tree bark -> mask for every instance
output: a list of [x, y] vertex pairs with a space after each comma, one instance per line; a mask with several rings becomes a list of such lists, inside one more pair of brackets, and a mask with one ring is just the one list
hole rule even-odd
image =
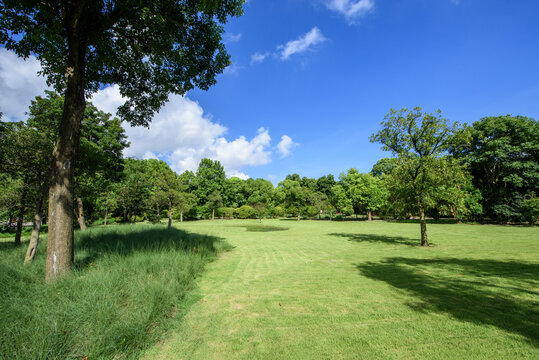
[[372, 221], [372, 211], [368, 210], [367, 214], [368, 220], [368, 221]]
[[420, 220], [421, 240], [421, 246], [429, 246], [429, 244], [427, 234], [427, 230], [425, 214], [424, 209], [421, 205], [419, 210], [420, 214]]
[[211, 220], [213, 221], [214, 219], [214, 215], [215, 209], [212, 208], [212, 216]]
[[172, 205], [169, 201], [168, 219], [168, 225], [167, 229], [170, 229], [171, 228], [172, 220]]
[[32, 262], [36, 252], [39, 241], [39, 237], [41, 228], [43, 221], [43, 201], [47, 195], [48, 189], [48, 182], [46, 178], [42, 186], [41, 191], [38, 190], [38, 195], [36, 199], [36, 206], [32, 229], [31, 237], [25, 257], [24, 264]]
[[38, 199], [36, 202], [36, 209], [33, 222], [31, 238], [28, 246], [24, 261], [24, 265], [29, 263], [33, 260], [39, 242], [39, 238], [42, 221], [42, 199]]
[[183, 211], [180, 211], [180, 222], [183, 222]]
[[28, 175], [26, 175], [23, 183], [23, 187], [21, 195], [21, 200], [19, 210], [19, 215], [17, 220], [16, 231], [14, 242], [15, 247], [16, 246], [20, 246], [21, 242], [22, 232], [22, 227], [23, 225], [26, 206], [26, 200], [28, 189]]
[[298, 213], [297, 220], [297, 221], [301, 221], [300, 220], [301, 213]]
[[105, 226], [107, 225], [108, 209], [107, 207], [105, 210], [104, 224]]
[[46, 267], [46, 279], [52, 279], [71, 270], [74, 258], [73, 245], [74, 241], [73, 226], [73, 194], [75, 161], [80, 139], [81, 123], [85, 108], [84, 80], [86, 44], [85, 35], [81, 30], [81, 19], [84, 7], [84, 2], [67, 2], [63, 7], [68, 50], [67, 61], [65, 99], [58, 139], [53, 152], [52, 158], [49, 197], [47, 256]]
[[77, 216], [77, 220], [79, 224], [80, 229], [83, 231], [84, 231], [88, 228], [87, 227], [85, 223], [85, 219], [84, 216], [82, 199], [79, 197], [77, 197], [77, 207], [78, 209], [76, 214]]

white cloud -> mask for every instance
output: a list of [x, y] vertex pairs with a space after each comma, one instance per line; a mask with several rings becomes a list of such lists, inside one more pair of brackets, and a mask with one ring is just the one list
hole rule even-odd
[[344, 16], [350, 23], [356, 23], [359, 18], [367, 14], [373, 10], [375, 5], [373, 0], [326, 0], [325, 4], [329, 9], [337, 12]]
[[280, 153], [282, 158], [286, 157], [290, 155], [292, 149], [298, 145], [297, 143], [293, 142], [292, 138], [287, 135], [282, 135], [281, 140], [277, 146], [277, 148]]
[[[167, 161], [172, 169], [180, 173], [186, 170], [196, 171], [201, 158], [208, 158], [220, 161], [228, 176], [236, 176], [242, 178], [249, 178], [246, 174], [241, 171], [244, 167], [264, 165], [271, 162], [271, 138], [267, 129], [263, 128], [258, 129], [257, 134], [250, 140], [243, 136], [230, 141], [223, 136], [227, 130], [224, 126], [213, 122], [210, 116], [206, 115], [200, 105], [196, 102], [184, 97], [172, 95], [167, 103], [154, 117], [149, 128], [124, 126], [131, 145], [125, 152], [125, 156], [131, 156], [145, 159], [152, 158], [157, 158]], [[115, 109], [123, 102], [117, 86], [112, 86], [99, 91], [92, 100], [97, 107], [108, 112], [115, 113]]]
[[269, 52], [261, 53], [257, 53], [259, 52], [255, 53], [251, 56], [251, 60], [250, 63], [253, 64], [259, 62], [263, 62], [270, 54]]
[[38, 71], [42, 68], [39, 62], [33, 55], [25, 60], [17, 56], [14, 52], [6, 50], [5, 48], [0, 48], [0, 110], [3, 114], [3, 120], [15, 121], [26, 120], [25, 112], [27, 111], [31, 101], [38, 95], [43, 95], [45, 90], [49, 88], [44, 77], [37, 76]]
[[318, 28], [319, 27], [315, 27], [307, 33], [299, 38], [295, 40], [290, 41], [283, 45], [277, 46], [280, 51], [280, 56], [282, 60], [287, 60], [291, 56], [295, 54], [302, 53], [306, 51], [313, 46], [314, 46], [325, 41], [326, 39]]
[[225, 33], [223, 36], [223, 40], [228, 43], [233, 43], [237, 42], [241, 40], [242, 34], [240, 33], [236, 34], [230, 33]]

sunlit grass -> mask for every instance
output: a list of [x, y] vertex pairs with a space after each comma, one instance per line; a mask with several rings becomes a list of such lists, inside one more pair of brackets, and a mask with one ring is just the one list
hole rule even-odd
[[261, 232], [247, 231], [252, 226], [260, 226], [257, 220], [187, 223], [180, 226], [188, 231], [222, 237], [236, 248], [210, 265], [199, 283], [198, 293], [201, 299], [192, 306], [178, 328], [170, 331], [163, 342], [147, 351], [146, 359], [539, 359], [539, 230], [534, 228], [482, 225], [429, 224], [430, 248], [419, 248], [419, 224], [377, 222], [279, 221], [263, 220], [263, 227], [287, 227], [287, 231]]

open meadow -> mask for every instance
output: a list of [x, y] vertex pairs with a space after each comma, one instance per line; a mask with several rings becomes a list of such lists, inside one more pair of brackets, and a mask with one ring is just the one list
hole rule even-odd
[[223, 238], [235, 248], [210, 265], [199, 283], [197, 294], [200, 299], [193, 305], [179, 328], [145, 355], [147, 359], [447, 359], [536, 359], [539, 355], [539, 233], [538, 228], [459, 225], [429, 225], [430, 240], [434, 245], [428, 248], [419, 247], [419, 225], [381, 222], [335, 222], [264, 220], [261, 227], [256, 221], [193, 222], [180, 225], [185, 230]]
[[138, 358], [153, 359], [533, 359], [539, 358], [539, 233], [537, 228], [481, 225], [429, 224], [430, 248], [419, 247], [419, 224], [357, 221], [342, 222], [277, 220], [218, 220], [177, 223], [169, 231], [162, 225], [126, 225], [91, 228], [85, 232], [77, 232], [75, 272], [48, 285], [44, 281], [45, 244], [41, 243], [35, 262], [29, 266], [21, 266], [25, 248], [13, 249], [11, 243], [1, 242], [0, 357], [10, 359], [82, 359]]

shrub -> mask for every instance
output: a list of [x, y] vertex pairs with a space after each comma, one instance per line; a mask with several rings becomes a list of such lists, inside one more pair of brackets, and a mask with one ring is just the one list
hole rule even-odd
[[242, 219], [253, 219], [257, 217], [257, 212], [251, 206], [247, 205], [244, 205], [239, 208], [235, 210], [236, 216], [237, 218]]
[[220, 217], [229, 218], [229, 219], [234, 217], [235, 208], [223, 207], [221, 207], [216, 210], [216, 216]]
[[285, 210], [280, 206], [275, 206], [269, 210], [269, 213], [271, 217], [283, 217], [285, 214]]

